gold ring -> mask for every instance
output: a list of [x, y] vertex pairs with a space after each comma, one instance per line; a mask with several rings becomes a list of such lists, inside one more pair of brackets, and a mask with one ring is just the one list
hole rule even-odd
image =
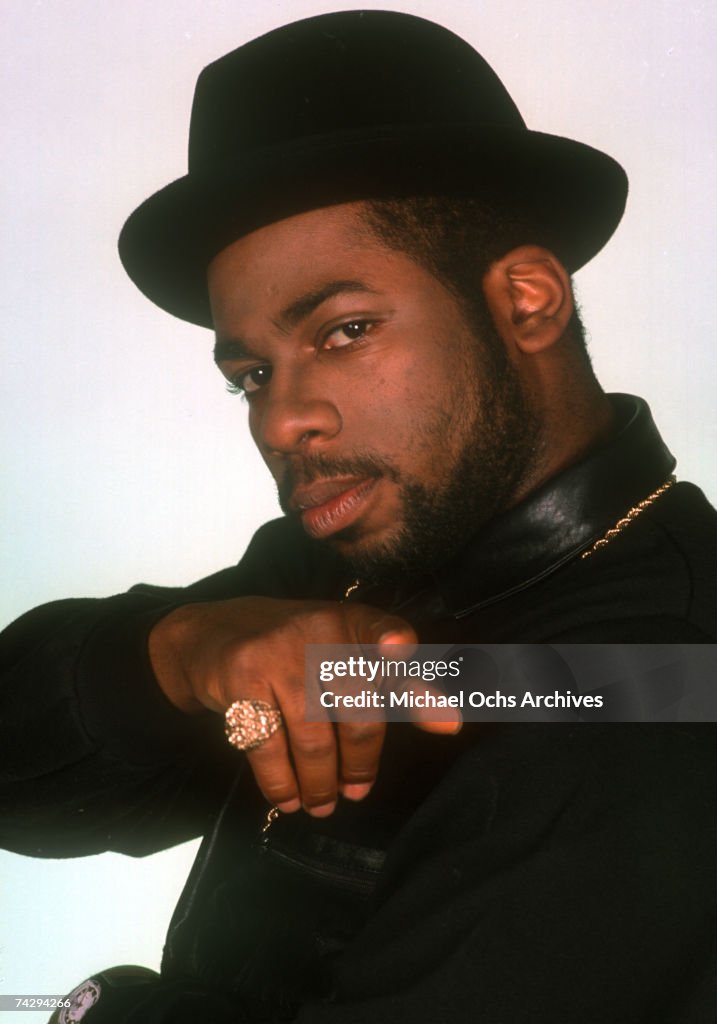
[[236, 700], [225, 711], [225, 732], [229, 743], [238, 750], [251, 751], [263, 745], [284, 723], [280, 710], [260, 700]]

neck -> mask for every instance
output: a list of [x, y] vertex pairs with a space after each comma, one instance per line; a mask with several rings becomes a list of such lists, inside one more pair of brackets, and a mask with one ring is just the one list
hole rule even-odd
[[608, 439], [612, 432], [614, 415], [609, 400], [596, 381], [588, 388], [576, 388], [574, 384], [561, 390], [557, 400], [553, 400], [544, 406], [540, 420], [542, 425], [536, 447], [535, 456], [528, 471], [515, 494], [512, 504], [517, 504], [544, 483], [580, 460]]

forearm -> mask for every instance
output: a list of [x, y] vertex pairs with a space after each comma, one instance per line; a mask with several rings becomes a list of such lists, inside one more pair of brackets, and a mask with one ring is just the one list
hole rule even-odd
[[[239, 599], [246, 594], [278, 603], [285, 598], [324, 598], [340, 593], [337, 568], [320, 547], [311, 544], [282, 519], [259, 529], [240, 564], [181, 589], [140, 587], [127, 594], [101, 600], [73, 600], [46, 605], [22, 617], [0, 636], [0, 740], [3, 752], [0, 768], [0, 841], [14, 850], [42, 855], [71, 855], [107, 849], [148, 852], [202, 831], [241, 761], [223, 737], [220, 711], [244, 693], [233, 691], [234, 670], [216, 675], [217, 650], [240, 648], [246, 633], [259, 628], [246, 620], [252, 609]], [[155, 644], [153, 664], [149, 651], [152, 628], [171, 618], [173, 610], [194, 606], [200, 627], [178, 643], [174, 630], [163, 654]], [[194, 686], [190, 702], [176, 701], [172, 681], [192, 678]], [[222, 625], [219, 647], [212, 641], [211, 610], [213, 603]], [[204, 681], [220, 678], [223, 689], [208, 703]], [[282, 682], [288, 674], [283, 654], [275, 675]], [[260, 677], [253, 662], [248, 673], [252, 687]], [[303, 681], [303, 645], [296, 647]], [[331, 772], [331, 786], [336, 787], [335, 766]], [[264, 668], [268, 659], [261, 653], [258, 660]], [[330, 603], [332, 617], [340, 606]], [[284, 776], [291, 773], [286, 758]], [[173, 667], [162, 669], [163, 658]], [[123, 836], [132, 832], [130, 846]]]
[[169, 704], [155, 681], [147, 653], [147, 638], [152, 627], [173, 605], [167, 601], [182, 592], [129, 593], [104, 600], [71, 600], [43, 606], [24, 616], [5, 631], [0, 642], [0, 740], [3, 752], [0, 775], [1, 839], [9, 849], [39, 855], [70, 855], [108, 849], [144, 852], [165, 846], [198, 832], [212, 803], [216, 804], [237, 762], [217, 735], [217, 723], [211, 715], [187, 716]]

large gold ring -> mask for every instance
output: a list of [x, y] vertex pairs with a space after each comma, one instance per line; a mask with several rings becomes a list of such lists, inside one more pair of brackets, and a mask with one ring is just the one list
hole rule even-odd
[[225, 732], [229, 743], [238, 750], [251, 751], [261, 746], [284, 724], [280, 710], [260, 700], [236, 700], [225, 711]]

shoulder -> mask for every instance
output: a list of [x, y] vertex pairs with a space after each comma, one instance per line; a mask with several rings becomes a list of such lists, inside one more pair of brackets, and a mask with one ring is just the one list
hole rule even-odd
[[[679, 483], [644, 511], [604, 548], [577, 563], [576, 575], [582, 579], [584, 589], [602, 609], [603, 614], [591, 621], [604, 623], [600, 641], [625, 640], [636, 642], [709, 642], [717, 640], [717, 513], [699, 489], [690, 483]], [[640, 636], [625, 635], [618, 623], [627, 624], [628, 631], [638, 628]]]
[[717, 641], [717, 513], [695, 485], [680, 482], [626, 525], [608, 543], [585, 557], [577, 556], [546, 577], [488, 611], [486, 617], [506, 639], [534, 642], [603, 643], [711, 643]]

